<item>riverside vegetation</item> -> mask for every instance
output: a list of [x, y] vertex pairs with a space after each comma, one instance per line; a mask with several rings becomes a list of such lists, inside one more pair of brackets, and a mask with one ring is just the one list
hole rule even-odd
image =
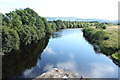
[[[109, 23], [105, 23], [107, 22], [102, 23], [95, 21], [90, 22], [78, 21], [80, 22], [74, 21], [63, 21], [59, 20], [53, 21], [48, 21], [43, 17], [39, 16], [35, 11], [29, 8], [24, 8], [26, 9], [20, 9], [4, 14], [2, 14], [2, 24], [2, 54], [5, 54], [12, 51], [17, 50], [23, 47], [32, 43], [32, 42], [36, 42], [40, 40], [45, 36], [52, 33], [53, 32], [61, 29], [70, 28], [83, 28], [84, 36], [89, 39], [91, 43], [95, 43], [99, 45], [101, 50], [102, 51], [106, 53], [108, 55], [112, 55], [115, 59], [120, 60], [120, 56], [119, 58], [120, 53], [120, 49], [117, 43], [118, 43], [117, 31], [115, 30], [111, 30], [111, 31], [106, 29], [106, 26], [114, 25], [116, 24]], [[91, 28], [94, 26], [96, 26], [96, 28]], [[114, 32], [111, 32], [112, 31]]]
[[95, 45], [98, 45], [100, 49], [100, 51], [107, 55], [107, 56], [111, 56], [113, 58], [118, 61], [120, 60], [120, 45], [118, 45], [118, 27], [116, 26], [108, 26], [105, 28], [101, 28], [95, 27], [97, 28], [93, 27], [84, 27], [83, 30], [84, 35], [89, 42]]

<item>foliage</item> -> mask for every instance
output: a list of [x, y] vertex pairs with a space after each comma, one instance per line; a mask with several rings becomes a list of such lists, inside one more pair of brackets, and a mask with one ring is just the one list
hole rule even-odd
[[3, 43], [2, 41], [2, 47], [3, 47], [2, 51], [5, 52], [10, 52], [12, 49], [17, 50], [19, 49], [20, 42], [18, 33], [13, 29], [9, 28], [5, 26], [2, 26], [2, 37], [3, 35], [2, 39]]
[[43, 18], [41, 18], [45, 26], [45, 33], [47, 33], [47, 34], [52, 32], [51, 28], [46, 19], [42, 17]]
[[51, 33], [51, 29], [47, 22], [47, 20], [45, 18], [41, 17], [33, 10], [29, 8], [25, 8], [27, 9], [21, 9], [13, 11], [9, 13], [5, 13], [7, 14], [3, 15], [2, 24], [3, 31], [2, 32], [3, 36], [2, 37], [3, 45], [2, 43], [3, 49], [2, 47], [3, 53], [10, 52], [12, 50], [17, 50], [21, 47], [19, 46], [24, 46], [29, 44], [33, 41], [37, 41], [41, 39], [46, 35], [44, 34]]
[[114, 54], [112, 54], [112, 57], [118, 60], [120, 60], [120, 50]]
[[99, 45], [101, 51], [107, 55], [113, 55], [111, 56], [117, 59], [119, 59], [120, 57], [118, 55], [120, 54], [118, 52], [120, 51], [120, 47], [118, 45], [118, 41], [117, 32], [114, 31], [114, 33], [117, 33], [115, 34], [110, 35], [112, 34], [108, 32], [112, 32], [108, 30], [104, 31], [101, 29], [94, 28], [88, 27], [84, 27], [83, 30], [84, 35], [86, 38], [86, 40], [87, 38], [90, 43], [94, 43], [98, 45]]
[[106, 24], [104, 23], [97, 23], [95, 24], [96, 28], [101, 29], [106, 29]]
[[[39, 16], [34, 10], [29, 8], [24, 8], [26, 9], [21, 9], [17, 10], [7, 13], [4, 15], [2, 13], [2, 24], [3, 30], [2, 35], [3, 33], [2, 39], [3, 45], [2, 43], [3, 47], [3, 53], [6, 53], [11, 51], [12, 50], [17, 50], [21, 47], [31, 44], [33, 42], [35, 42], [43, 38], [45, 35], [50, 34], [55, 31], [62, 29], [71, 28], [78, 28], [97, 26], [97, 28], [103, 29], [107, 28], [105, 26], [110, 24], [106, 23], [92, 22], [78, 21], [80, 22], [72, 21], [63, 21], [59, 20], [53, 21], [48, 21], [43, 17]], [[102, 31], [95, 32], [95, 30], [93, 34], [93, 31], [91, 34], [91, 32], [84, 34], [87, 36], [91, 35], [93, 37], [92, 35], [96, 36], [95, 38], [94, 36], [93, 43], [96, 40], [103, 39], [103, 38], [102, 34], [103, 35], [106, 34]], [[107, 39], [107, 37], [105, 38], [104, 36], [104, 39]], [[100, 38], [97, 37], [98, 35]], [[99, 35], [100, 33], [101, 35]]]

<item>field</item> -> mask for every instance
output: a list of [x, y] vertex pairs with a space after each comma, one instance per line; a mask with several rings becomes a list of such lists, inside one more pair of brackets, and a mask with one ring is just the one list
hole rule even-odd
[[[119, 30], [119, 26], [108, 26], [105, 31], [109, 33], [110, 35], [111, 33], [110, 38], [111, 39], [107, 41], [112, 44], [117, 43], [114, 45], [117, 45], [120, 49], [119, 40], [120, 36], [119, 35], [120, 31]], [[120, 60], [120, 50], [117, 50], [119, 51], [114, 54], [112, 54], [112, 57], [116, 59]]]

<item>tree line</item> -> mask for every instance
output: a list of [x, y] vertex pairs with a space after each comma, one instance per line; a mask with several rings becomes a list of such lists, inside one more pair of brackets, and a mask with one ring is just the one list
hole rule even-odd
[[4, 53], [9, 52], [12, 50], [16, 50], [20, 49], [20, 47], [27, 45], [34, 41], [37, 41], [41, 39], [47, 34], [51, 33], [51, 29], [47, 21], [44, 17], [39, 16], [35, 11], [29, 8], [25, 8], [27, 9], [21, 9], [13, 11], [9, 13], [7, 13], [4, 15], [2, 14], [3, 19], [2, 20], [2, 50]]
[[31, 44], [32, 42], [36, 42], [44, 37], [45, 35], [50, 34], [55, 31], [62, 29], [69, 28], [79, 28], [91, 26], [97, 26], [95, 27], [99, 28], [105, 29], [105, 26], [108, 25], [113, 25], [115, 24], [107, 23], [102, 23], [95, 21], [89, 22], [85, 22], [83, 21], [79, 22], [73, 21], [75, 22], [67, 21], [63, 21], [59, 20], [53, 21], [48, 21], [43, 17], [39, 16], [34, 10], [29, 8], [24, 8], [26, 9], [20, 9], [4, 14], [2, 14], [2, 24], [1, 22], [2, 26], [2, 53], [12, 52], [10, 51], [15, 50], [17, 50], [24, 46]]

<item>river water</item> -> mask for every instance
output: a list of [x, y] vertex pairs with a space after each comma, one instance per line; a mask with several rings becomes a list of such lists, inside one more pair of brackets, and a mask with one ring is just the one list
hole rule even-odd
[[[81, 76], [86, 76], [92, 78], [118, 78], [118, 66], [114, 64], [112, 60], [108, 57], [101, 53], [97, 53], [94, 49], [94, 48], [83, 36], [83, 34], [82, 29], [66, 29], [62, 30], [54, 33], [56, 34], [52, 36], [44, 40], [43, 40], [35, 45], [31, 45], [32, 47], [27, 48], [28, 50], [25, 52], [26, 48], [21, 54], [20, 51], [17, 56], [16, 61], [14, 60], [11, 63], [14, 65], [12, 66], [5, 67], [4, 71], [5, 76], [7, 75], [7, 71], [5, 69], [8, 69], [8, 70], [11, 75], [8, 75], [8, 77], [14, 77], [18, 76], [24, 78], [33, 78], [53, 68], [58, 68], [70, 71], [77, 73]], [[5, 58], [3, 63], [6, 64], [3, 66], [6, 66], [9, 57], [7, 55], [7, 59], [6, 61], [6, 56]], [[14, 75], [15, 71], [16, 72], [18, 71], [18, 75]], [[23, 58], [22, 56], [24, 56], [23, 53], [24, 53], [27, 55]], [[38, 48], [34, 47], [34, 46], [38, 45], [39, 43], [40, 45], [36, 47]], [[16, 67], [11, 70], [11, 67], [15, 66], [14, 67]], [[30, 58], [27, 54], [28, 53], [30, 54]], [[19, 59], [21, 60], [18, 60], [18, 57], [19, 56], [21, 56]], [[21, 68], [23, 69], [19, 70], [17, 69]], [[14, 59], [13, 56], [11, 59]], [[18, 66], [17, 68], [16, 66], [17, 64]], [[43, 50], [38, 50], [41, 49]], [[34, 48], [34, 50], [32, 49]], [[9, 70], [8, 68], [9, 67]]]

